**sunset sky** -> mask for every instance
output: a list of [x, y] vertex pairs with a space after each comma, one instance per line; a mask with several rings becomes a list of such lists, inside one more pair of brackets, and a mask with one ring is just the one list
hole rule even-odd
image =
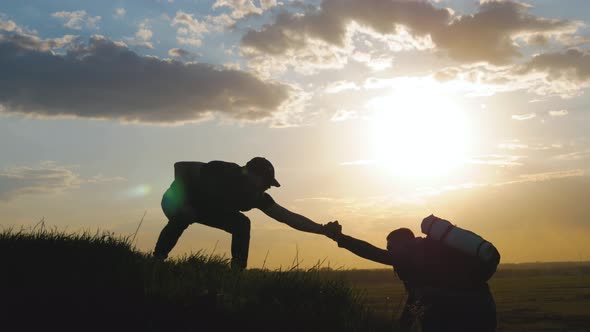
[[[121, 235], [133, 234], [145, 211], [146, 215], [136, 240], [138, 249], [151, 251], [166, 220], [159, 201], [173, 179], [173, 162], [223, 160], [244, 164], [255, 155], [272, 160], [281, 186], [268, 191], [278, 203], [319, 223], [338, 220], [346, 233], [385, 248], [385, 236], [396, 227], [408, 227], [420, 235], [420, 221], [432, 213], [490, 239], [499, 249], [504, 263], [590, 260], [590, 0], [475, 1], [339, 0], [309, 1], [286, 0], [38, 1], [4, 1], [0, 6], [0, 227], [35, 226], [43, 217], [48, 227], [71, 230], [109, 230]], [[354, 256], [323, 236], [298, 232], [254, 210], [246, 213], [252, 221], [249, 267], [289, 268], [297, 258], [305, 268], [324, 260], [324, 266], [351, 268], [385, 267]], [[195, 223], [184, 233], [172, 255], [199, 251], [229, 256], [230, 234]]]

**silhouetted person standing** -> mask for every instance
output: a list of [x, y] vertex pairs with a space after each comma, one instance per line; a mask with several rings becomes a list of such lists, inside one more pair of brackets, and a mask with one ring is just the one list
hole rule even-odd
[[163, 196], [161, 204], [163, 211], [169, 220], [159, 236], [154, 252], [155, 257], [165, 259], [173, 248], [184, 230], [192, 223], [198, 223], [224, 230], [232, 235], [231, 250], [233, 268], [246, 269], [249, 249], [250, 233], [250, 219], [240, 212], [257, 208], [272, 218], [299, 230], [312, 233], [323, 234], [323, 225], [314, 222], [305, 217], [290, 211], [277, 204], [266, 191], [272, 186], [281, 187], [275, 178], [274, 167], [266, 158], [255, 157], [244, 166], [229, 162], [213, 161], [207, 163], [195, 162], [175, 162], [175, 180]]
[[[403, 281], [408, 297], [399, 321], [403, 331], [412, 331], [418, 324], [423, 332], [491, 332], [496, 330], [496, 306], [488, 286], [487, 281], [495, 271], [500, 258], [497, 252], [493, 253], [492, 264], [484, 264], [476, 257], [470, 256], [451, 248], [440, 241], [428, 238], [416, 237], [410, 229], [402, 228], [392, 231], [387, 237], [387, 250], [380, 249], [364, 241], [342, 234], [340, 225], [337, 221], [326, 224], [326, 235], [336, 241], [338, 245], [365, 259], [392, 266], [398, 277]], [[440, 219], [430, 215], [426, 220], [430, 218]]]

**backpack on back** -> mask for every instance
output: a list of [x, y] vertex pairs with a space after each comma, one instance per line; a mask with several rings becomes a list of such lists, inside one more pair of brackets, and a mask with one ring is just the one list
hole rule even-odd
[[194, 185], [194, 182], [197, 182], [199, 178], [200, 170], [205, 163], [201, 162], [183, 161], [179, 161], [174, 164], [174, 174], [175, 180], [182, 182], [185, 185]]
[[432, 215], [423, 220], [421, 226], [421, 231], [427, 235], [427, 239], [438, 241], [444, 245], [473, 258], [472, 263], [473, 261], [476, 266], [469, 270], [474, 271], [472, 278], [476, 280], [488, 281], [496, 271], [500, 260], [500, 254], [493, 244], [474, 233], [456, 226], [452, 224], [448, 221]]

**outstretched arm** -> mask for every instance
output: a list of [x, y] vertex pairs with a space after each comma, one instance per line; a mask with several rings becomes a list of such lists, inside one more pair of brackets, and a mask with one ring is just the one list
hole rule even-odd
[[369, 243], [341, 233], [341, 225], [336, 221], [328, 223], [325, 227], [325, 234], [338, 243], [338, 246], [344, 248], [361, 257], [369, 260], [387, 265], [393, 265], [391, 254], [386, 250], [376, 247]]
[[306, 232], [320, 234], [324, 234], [323, 225], [316, 223], [309, 219], [301, 215], [292, 212], [281, 206], [275, 202], [275, 203], [264, 209], [261, 209], [265, 214], [274, 219], [278, 221], [286, 224], [295, 229]]

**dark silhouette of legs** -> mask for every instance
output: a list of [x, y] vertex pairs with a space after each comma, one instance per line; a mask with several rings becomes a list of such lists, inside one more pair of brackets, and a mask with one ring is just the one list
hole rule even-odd
[[248, 259], [251, 223], [248, 217], [239, 212], [228, 212], [224, 213], [219, 213], [208, 216], [197, 222], [223, 230], [233, 235], [232, 236], [231, 251], [232, 259], [231, 264], [233, 269], [234, 268], [242, 270], [246, 268]]
[[425, 332], [471, 332], [475, 331], [482, 332], [492, 332], [496, 331], [496, 308], [491, 294], [476, 294], [470, 296], [442, 297], [429, 302], [422, 321], [422, 331]]
[[188, 227], [189, 223], [183, 222], [176, 218], [171, 218], [168, 223], [162, 230], [159, 236], [154, 252], [154, 257], [161, 259], [165, 259], [176, 244], [179, 238], [187, 227]]
[[187, 227], [189, 225], [197, 220], [197, 213], [195, 209], [186, 205], [179, 205], [178, 201], [174, 195], [167, 191], [163, 196], [161, 203], [162, 210], [168, 219], [168, 224], [164, 227], [159, 236], [154, 252], [154, 257], [161, 259], [165, 259], [176, 244], [179, 238]]
[[186, 205], [178, 206], [171, 195], [165, 194], [161, 203], [164, 214], [169, 218], [168, 224], [164, 227], [159, 236], [154, 252], [154, 257], [162, 259], [165, 259], [173, 248], [184, 231], [190, 224], [195, 222], [212, 227], [220, 229], [232, 234], [231, 254], [232, 258], [231, 264], [233, 268], [242, 270], [246, 268], [248, 259], [251, 223], [248, 217], [238, 211], [231, 212], [221, 211], [198, 211], [194, 208]]
[[249, 218], [239, 212], [238, 215], [241, 217], [234, 219], [233, 226], [230, 232], [232, 234], [231, 255], [232, 253], [232, 267], [242, 270], [246, 268], [247, 264], [248, 257], [249, 251], [250, 231], [251, 225]]

